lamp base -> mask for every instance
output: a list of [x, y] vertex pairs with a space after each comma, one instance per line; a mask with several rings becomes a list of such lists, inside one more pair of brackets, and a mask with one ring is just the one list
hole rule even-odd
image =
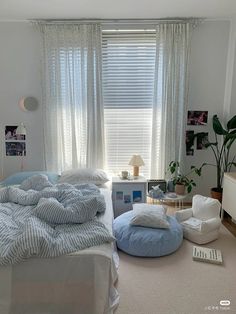
[[133, 175], [134, 177], [138, 177], [139, 175], [139, 167], [138, 166], [134, 166], [133, 169]]

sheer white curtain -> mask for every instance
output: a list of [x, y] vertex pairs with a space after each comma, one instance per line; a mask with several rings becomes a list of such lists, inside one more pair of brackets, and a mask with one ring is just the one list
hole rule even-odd
[[151, 170], [152, 177], [156, 177], [163, 178], [168, 165], [171, 160], [176, 160], [183, 161], [185, 146], [185, 127], [188, 89], [188, 63], [190, 43], [190, 34], [192, 27], [191, 23], [186, 22], [182, 23], [165, 23], [157, 25], [156, 30], [156, 62], [154, 86], [153, 115], [152, 135]]
[[44, 121], [45, 156], [47, 169], [55, 171], [61, 171], [67, 169], [79, 167], [89, 167], [102, 168], [104, 165], [104, 121], [102, 91], [102, 81], [101, 27], [97, 24], [68, 24], [40, 24], [43, 35], [43, 91]]

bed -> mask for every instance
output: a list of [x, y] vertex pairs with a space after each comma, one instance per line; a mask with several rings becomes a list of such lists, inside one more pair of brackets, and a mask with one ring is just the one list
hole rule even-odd
[[[113, 242], [88, 248], [80, 251], [55, 258], [48, 259], [44, 258], [31, 258], [21, 263], [11, 266], [0, 266], [0, 314], [104, 314], [112, 314], [119, 301], [119, 296], [115, 286], [117, 278], [118, 255], [116, 253]], [[104, 196], [106, 204], [106, 211], [99, 219], [104, 223], [110, 232], [112, 232], [113, 212], [111, 197], [111, 191], [102, 187], [101, 192]]]

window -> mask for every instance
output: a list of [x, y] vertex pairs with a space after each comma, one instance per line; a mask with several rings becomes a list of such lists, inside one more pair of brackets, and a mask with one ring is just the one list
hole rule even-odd
[[156, 47], [156, 36], [155, 31], [150, 30], [146, 31], [142, 30], [104, 30], [102, 46], [103, 50], [103, 82], [104, 104], [105, 133], [107, 164], [108, 170], [116, 174], [121, 170], [128, 168], [128, 163], [132, 155], [137, 153], [143, 157], [145, 164], [141, 171], [146, 177], [150, 176], [151, 137], [152, 127], [152, 113], [153, 91], [155, 61]]

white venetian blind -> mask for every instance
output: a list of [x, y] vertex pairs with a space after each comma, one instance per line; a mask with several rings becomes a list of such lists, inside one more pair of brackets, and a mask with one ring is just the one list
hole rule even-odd
[[150, 177], [152, 114], [153, 90], [156, 46], [156, 35], [154, 30], [110, 30], [108, 31], [103, 31], [103, 40], [102, 44], [103, 52], [103, 82], [104, 104], [105, 132], [107, 166], [108, 170], [116, 174], [122, 170], [129, 169], [128, 163], [133, 154], [140, 154], [144, 160], [145, 164], [140, 170], [146, 177]]

